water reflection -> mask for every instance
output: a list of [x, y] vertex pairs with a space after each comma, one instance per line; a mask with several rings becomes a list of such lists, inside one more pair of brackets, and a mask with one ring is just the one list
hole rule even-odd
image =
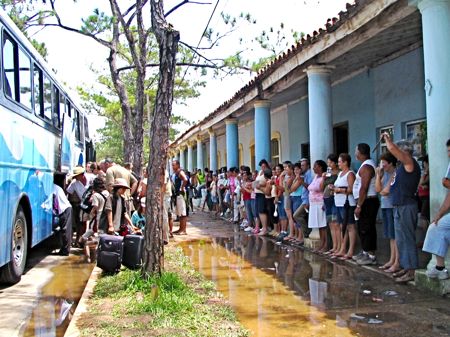
[[93, 268], [93, 264], [84, 264], [80, 256], [71, 256], [63, 261], [64, 262], [52, 269], [54, 275], [50, 282], [43, 287], [41, 296], [23, 335], [24, 336], [56, 337], [63, 336], [82, 293]]
[[[211, 243], [187, 243], [182, 246], [184, 250], [199, 271], [216, 283], [218, 290], [226, 296], [236, 311], [241, 322], [257, 336], [269, 336], [274, 334], [282, 336], [352, 336], [356, 334], [346, 327], [346, 322], [326, 314], [322, 309], [326, 307], [330, 301], [337, 301], [334, 297], [328, 296], [333, 286], [332, 277], [348, 272], [340, 269], [345, 266], [334, 266], [317, 262], [315, 256], [303, 251], [274, 245], [272, 241], [265, 238], [235, 234], [232, 239], [213, 239]], [[345, 292], [341, 295], [346, 296]]]

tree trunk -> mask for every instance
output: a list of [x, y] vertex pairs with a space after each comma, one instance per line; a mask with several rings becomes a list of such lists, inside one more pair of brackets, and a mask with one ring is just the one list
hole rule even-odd
[[165, 20], [162, 0], [151, 0], [151, 10], [152, 28], [158, 42], [160, 63], [158, 87], [154, 110], [150, 127], [150, 153], [148, 169], [149, 170], [147, 196], [145, 243], [143, 275], [148, 276], [154, 274], [161, 274], [164, 266], [164, 256], [162, 230], [162, 188], [167, 160], [167, 152], [169, 141], [169, 128], [173, 97], [177, 49], [180, 36], [178, 31], [173, 30]]
[[120, 78], [119, 74], [117, 70], [116, 59], [116, 54], [115, 50], [111, 49], [108, 59], [112, 81], [119, 98], [122, 114], [123, 142], [123, 146], [124, 162], [133, 162], [133, 155], [132, 147], [128, 144], [133, 144], [133, 134], [131, 126], [131, 108], [129, 103], [128, 94], [124, 84]]
[[[110, 53], [108, 60], [112, 81], [119, 98], [122, 114], [123, 140], [123, 146], [124, 162], [134, 162], [134, 153], [130, 144], [134, 143], [132, 126], [132, 113], [127, 90], [122, 80], [121, 80], [117, 66], [117, 54], [119, 46], [120, 32], [118, 20], [113, 20], [112, 27], [112, 36], [110, 48]], [[110, 1], [111, 10], [113, 14], [113, 16], [117, 18], [120, 14], [113, 2]]]

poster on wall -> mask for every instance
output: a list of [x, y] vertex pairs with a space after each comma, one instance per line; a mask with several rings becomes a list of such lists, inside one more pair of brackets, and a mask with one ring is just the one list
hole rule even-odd
[[411, 122], [406, 124], [406, 139], [412, 143], [413, 147], [413, 157], [417, 158], [424, 156], [426, 153], [426, 142], [427, 138], [426, 131], [426, 120], [422, 120], [418, 121]]

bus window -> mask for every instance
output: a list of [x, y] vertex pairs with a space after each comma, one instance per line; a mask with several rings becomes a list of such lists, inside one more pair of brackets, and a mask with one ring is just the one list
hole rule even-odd
[[72, 110], [73, 112], [72, 106], [69, 100], [67, 100], [66, 103], [67, 103], [66, 107], [67, 109], [67, 113], [70, 118], [72, 115]]
[[62, 119], [63, 114], [66, 113], [67, 113], [66, 107], [66, 99], [63, 93], [60, 92], [59, 99], [59, 107], [60, 119]]
[[74, 110], [75, 114], [74, 113], [76, 121], [75, 136], [77, 141], [81, 141], [81, 131], [80, 116], [80, 112], [78, 110]]
[[16, 83], [15, 60], [14, 58], [16, 45], [14, 41], [11, 40], [7, 34], [4, 34], [3, 46], [2, 50], [3, 62], [3, 72], [4, 86], [5, 94], [14, 100], [17, 100], [16, 91]]
[[52, 121], [54, 126], [58, 128], [60, 128], [60, 120], [59, 101], [60, 97], [59, 96], [59, 89], [54, 85], [53, 84], [52, 97]]
[[30, 72], [31, 63], [29, 58], [19, 47], [18, 51], [19, 69], [19, 74], [20, 94], [19, 101], [25, 106], [30, 109], [32, 108], [31, 91], [31, 70]]
[[52, 86], [51, 82], [47, 76], [44, 76], [43, 86], [43, 90], [44, 94], [43, 99], [44, 99], [43, 104], [44, 109], [43, 113], [43, 117], [44, 117], [50, 121], [52, 120]]
[[35, 65], [33, 66], [34, 76], [34, 110], [36, 115], [43, 115], [43, 95], [42, 88], [43, 84], [42, 71]]
[[88, 117], [84, 116], [84, 127], [85, 137], [86, 139], [90, 139], [89, 133], [88, 122], [87, 118]]

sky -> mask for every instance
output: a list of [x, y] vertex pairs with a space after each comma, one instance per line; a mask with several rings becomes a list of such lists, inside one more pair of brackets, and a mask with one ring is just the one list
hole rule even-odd
[[[345, 10], [345, 3], [354, 1], [344, 0], [220, 0], [209, 25], [216, 31], [225, 32], [220, 15], [221, 11], [237, 17], [240, 13], [250, 13], [257, 23], [253, 25], [244, 25], [220, 41], [220, 45], [211, 52], [218, 57], [243, 48], [238, 42], [240, 38], [249, 39], [272, 27], [278, 27], [281, 22], [285, 25], [285, 31], [292, 29], [298, 32], [310, 33], [325, 25], [327, 19], [337, 15], [341, 10]], [[33, 37], [46, 43], [49, 55], [47, 59], [50, 65], [57, 73], [58, 77], [74, 90], [77, 86], [88, 87], [96, 86], [96, 74], [92, 72], [90, 67], [108, 72], [107, 57], [109, 51], [90, 38], [56, 28], [51, 27], [37, 32]], [[189, 100], [182, 105], [173, 105], [173, 112], [195, 122], [202, 119], [215, 110], [256, 75], [246, 74], [215, 79], [208, 75], [206, 87], [201, 89], [199, 97]], [[204, 0], [212, 3], [203, 5], [185, 4], [166, 19], [180, 32], [181, 41], [193, 46], [197, 45], [212, 13], [217, 0]], [[60, 0], [56, 2], [56, 7], [64, 24], [79, 28], [81, 24], [81, 18], [88, 16], [97, 7], [109, 14], [108, 0], [78, 0], [74, 3], [70, 0]], [[100, 128], [104, 123], [101, 118], [90, 116], [89, 121], [91, 131]], [[247, 56], [252, 59], [257, 59], [262, 56], [257, 50], [247, 50]], [[182, 0], [165, 0], [165, 6], [167, 11]], [[131, 4], [132, 0], [119, 0], [119, 5], [124, 9]], [[202, 46], [208, 45], [204, 39]], [[150, 22], [150, 12], [147, 20]]]

